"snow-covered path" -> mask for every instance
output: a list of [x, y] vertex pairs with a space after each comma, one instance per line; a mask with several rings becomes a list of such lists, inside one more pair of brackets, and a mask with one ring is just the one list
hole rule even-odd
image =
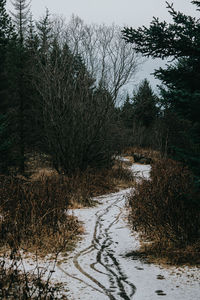
[[[190, 269], [184, 268], [184, 270], [174, 268], [167, 269], [146, 263], [140, 260], [135, 255], [127, 256], [125, 255], [137, 250], [140, 245], [137, 234], [133, 234], [127, 225], [125, 206], [125, 195], [131, 190], [127, 189], [113, 194], [96, 198], [101, 204], [94, 208], [77, 209], [70, 212], [75, 215], [84, 222], [85, 232], [85, 236], [78, 244], [75, 250], [67, 260], [63, 261], [58, 264], [51, 279], [66, 284], [67, 288], [66, 294], [69, 300], [104, 300], [108, 299], [119, 300], [123, 299], [148, 300], [158, 299], [161, 295], [167, 300], [196, 300], [200, 299], [199, 295], [200, 287], [198, 280], [198, 268]], [[136, 172], [138, 177], [144, 176], [148, 177], [150, 166], [138, 165], [134, 164], [132, 170]]]

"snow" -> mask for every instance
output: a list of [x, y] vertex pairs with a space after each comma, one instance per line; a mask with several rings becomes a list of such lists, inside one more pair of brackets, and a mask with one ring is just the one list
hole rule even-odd
[[115, 159], [122, 162], [130, 162], [130, 160], [128, 158], [120, 156], [116, 156]]
[[129, 168], [138, 179], [144, 178], [145, 179], [149, 179], [150, 177], [151, 166], [149, 165], [142, 165], [136, 163], [129, 167]]
[[126, 157], [120, 156], [118, 155], [114, 157], [116, 161], [117, 160], [122, 162], [126, 162], [130, 163], [130, 160]]
[[[62, 283], [66, 294], [69, 300], [89, 300], [93, 299], [97, 300], [116, 299], [153, 300], [158, 299], [161, 295], [166, 300], [200, 300], [199, 291], [200, 291], [199, 278], [200, 276], [198, 268], [191, 268], [187, 267], [181, 268], [172, 267], [166, 268], [145, 262], [136, 257], [126, 255], [136, 250], [141, 246], [137, 232], [132, 232], [127, 223], [126, 196], [130, 189], [126, 189], [119, 192], [95, 198], [99, 203], [97, 207], [90, 208], [74, 209], [67, 212], [76, 216], [83, 222], [85, 230], [85, 234], [78, 243], [75, 249], [68, 257], [60, 256], [51, 279], [52, 283]], [[151, 166], [135, 164], [130, 168], [139, 178], [143, 177], [147, 178], [149, 177]], [[31, 270], [33, 262], [30, 258], [29, 260], [24, 260], [24, 265], [25, 269]], [[42, 267], [52, 268], [48, 261], [42, 261], [37, 263]]]

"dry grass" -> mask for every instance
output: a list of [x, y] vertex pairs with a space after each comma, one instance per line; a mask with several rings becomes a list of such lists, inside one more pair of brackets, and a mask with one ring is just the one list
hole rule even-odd
[[70, 182], [70, 190], [71, 192], [69, 198], [69, 204], [71, 208], [77, 208], [85, 206], [92, 206], [96, 204], [92, 199], [93, 198], [104, 194], [108, 194], [117, 191], [122, 188], [126, 188], [133, 185], [134, 179], [131, 172], [122, 166], [122, 164], [116, 162], [112, 169], [104, 169], [100, 170], [92, 169], [88, 169], [84, 172], [78, 172], [70, 178], [67, 177], [68, 182]]
[[66, 248], [69, 240], [70, 242], [78, 232], [79, 225], [77, 220], [71, 217], [66, 215], [68, 200], [67, 191], [63, 177], [57, 177], [43, 178], [43, 181], [32, 181], [24, 180], [21, 178], [0, 176], [0, 196], [1, 220], [0, 224], [1, 230], [1, 246], [8, 245], [13, 252], [18, 250], [21, 247], [29, 250], [36, 247], [44, 252], [61, 250]]
[[150, 148], [131, 147], [126, 148], [124, 151], [123, 150], [125, 157], [126, 155], [132, 157], [133, 157], [134, 153], [138, 153], [144, 156], [145, 157], [151, 158], [153, 162], [161, 159], [162, 158], [162, 154], [158, 151], [154, 150]]
[[31, 171], [29, 179], [30, 181], [43, 182], [47, 179], [52, 177], [57, 178], [63, 177], [65, 188], [68, 200], [68, 208], [80, 208], [86, 206], [91, 206], [96, 204], [91, 198], [117, 191], [121, 188], [126, 188], [132, 186], [134, 183], [134, 179], [132, 173], [126, 168], [132, 164], [133, 158], [129, 156], [130, 162], [125, 162], [115, 161], [112, 168], [102, 169], [95, 169], [89, 168], [83, 172], [79, 171], [76, 172], [70, 176], [62, 175], [58, 174], [56, 170], [49, 167], [44, 167], [39, 168], [37, 162], [34, 170], [33, 163], [33, 158], [31, 161]]
[[152, 256], [165, 258], [172, 263], [184, 263], [188, 262], [199, 263], [200, 239], [199, 231], [200, 225], [200, 203], [199, 194], [195, 187], [192, 175], [187, 169], [177, 162], [169, 160], [159, 160], [152, 165], [151, 180], [145, 180], [137, 186], [136, 190], [128, 199], [131, 208], [130, 219], [134, 230], [141, 231], [152, 242], [145, 245], [145, 251]]

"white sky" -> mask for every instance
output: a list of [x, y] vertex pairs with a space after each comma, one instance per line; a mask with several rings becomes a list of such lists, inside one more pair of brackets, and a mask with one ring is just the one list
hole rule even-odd
[[[127, 25], [136, 27], [145, 24], [147, 25], [152, 19], [153, 16], [158, 16], [162, 18], [160, 19], [165, 19], [169, 20], [169, 16], [167, 12], [166, 7], [165, 0], [32, 0], [32, 11], [35, 17], [41, 16], [45, 11], [46, 6], [50, 11], [52, 13], [61, 14], [69, 18], [73, 13], [77, 15], [83, 19], [88, 23], [94, 22], [97, 23], [103, 23], [110, 24], [114, 22], [119, 25], [127, 24]], [[190, 0], [175, 0], [170, 2], [174, 2], [175, 9], [183, 11], [188, 14], [193, 14], [195, 6], [190, 4]]]
[[[101, 23], [110, 24], [114, 23], [123, 27], [124, 25], [131, 26], [135, 28], [144, 25], [148, 26], [151, 21], [153, 16], [158, 17], [162, 20], [170, 21], [171, 19], [167, 11], [165, 0], [32, 0], [31, 9], [34, 17], [37, 18], [45, 14], [45, 9], [48, 8], [50, 13], [63, 15], [68, 22], [72, 14], [77, 15], [87, 23]], [[165, 65], [162, 61], [158, 60], [154, 61], [150, 60], [144, 64], [136, 75], [136, 81], [137, 83], [142, 79], [146, 77], [150, 80], [153, 87], [155, 87], [157, 82], [155, 80], [150, 74], [157, 67]], [[189, 15], [200, 16], [195, 10], [196, 6], [191, 4], [189, 0], [168, 0], [169, 3], [174, 3], [175, 9], [183, 12]], [[7, 0], [9, 9], [12, 7], [10, 3], [12, 0]]]

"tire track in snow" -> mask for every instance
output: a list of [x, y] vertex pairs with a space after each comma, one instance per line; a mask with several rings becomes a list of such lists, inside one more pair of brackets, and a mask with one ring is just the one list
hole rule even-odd
[[[111, 237], [110, 232], [113, 226], [117, 224], [121, 215], [121, 207], [118, 205], [121, 204], [124, 199], [123, 195], [117, 193], [112, 195], [111, 199], [106, 207], [100, 209], [95, 213], [96, 221], [92, 239], [90, 245], [76, 254], [73, 259], [73, 263], [75, 267], [83, 276], [85, 279], [84, 281], [76, 276], [71, 275], [67, 272], [60, 268], [67, 275], [83, 283], [89, 287], [103, 294], [112, 300], [122, 299], [126, 300], [130, 300], [134, 294], [136, 289], [133, 283], [129, 282], [126, 276], [123, 272], [111, 246], [114, 242]], [[91, 253], [95, 254], [95, 261], [82, 266], [84, 260], [88, 261], [88, 257]], [[99, 274], [103, 275], [109, 286], [108, 288], [97, 279]], [[107, 222], [109, 213], [113, 210], [114, 206], [117, 213], [111, 216], [110, 220], [106, 224], [104, 217], [108, 216], [107, 217]], [[103, 270], [103, 271], [98, 269], [98, 264]], [[92, 284], [88, 283], [88, 279], [90, 283]]]
[[[125, 299], [126, 300], [131, 299], [135, 292], [136, 288], [131, 282], [129, 282], [121, 269], [118, 261], [114, 254], [113, 250], [110, 247], [114, 241], [112, 239], [109, 234], [109, 231], [114, 224], [118, 223], [119, 219], [121, 215], [121, 208], [117, 204], [123, 201], [123, 197], [121, 200], [117, 198], [117, 200], [113, 203], [101, 211], [96, 213], [97, 219], [96, 223], [96, 227], [100, 225], [100, 231], [98, 237], [96, 231], [94, 235], [94, 239], [100, 247], [97, 253], [97, 260], [96, 264], [99, 263], [108, 271], [108, 275], [112, 283], [111, 289], [116, 290], [121, 299]], [[114, 206], [116, 206], [120, 211], [114, 219], [107, 228], [102, 228], [103, 223], [101, 218]], [[130, 287], [132, 293], [128, 294], [125, 289], [124, 284]], [[108, 256], [112, 262], [111, 266], [108, 263]], [[102, 242], [102, 235], [104, 236], [104, 241]], [[117, 286], [114, 285], [116, 282]], [[106, 243], [109, 241], [109, 244]]]

